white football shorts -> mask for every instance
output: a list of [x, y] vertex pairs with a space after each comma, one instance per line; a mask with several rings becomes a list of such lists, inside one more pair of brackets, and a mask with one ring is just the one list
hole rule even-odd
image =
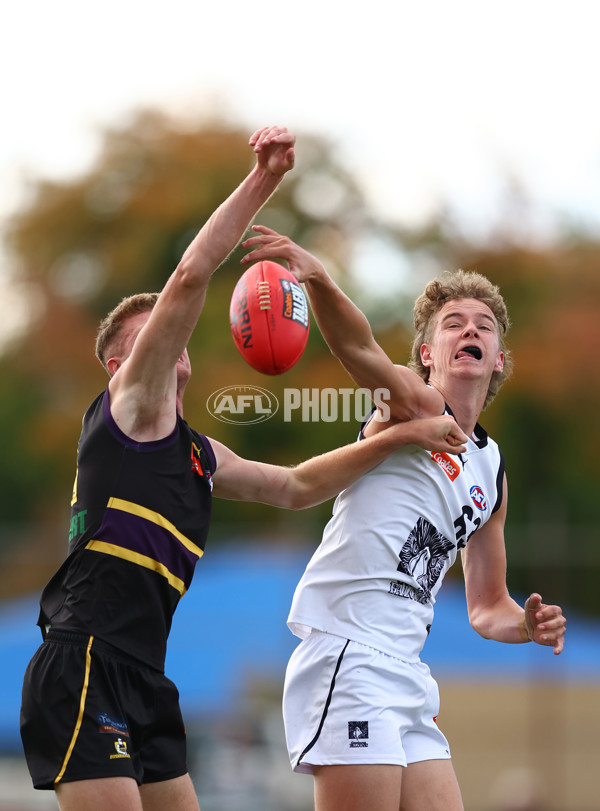
[[313, 773], [313, 765], [389, 764], [405, 766], [418, 761], [450, 758], [448, 742], [436, 723], [439, 707], [439, 691], [427, 665], [421, 662], [406, 662], [364, 645], [333, 635], [313, 630], [294, 651], [287, 667], [283, 699], [283, 714], [290, 762], [295, 772]]

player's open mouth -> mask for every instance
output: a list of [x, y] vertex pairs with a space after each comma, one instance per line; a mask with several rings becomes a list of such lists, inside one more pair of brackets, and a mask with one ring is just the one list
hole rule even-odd
[[471, 355], [477, 360], [482, 360], [482, 353], [480, 348], [473, 345], [464, 347], [457, 353], [456, 358], [462, 357], [465, 353]]

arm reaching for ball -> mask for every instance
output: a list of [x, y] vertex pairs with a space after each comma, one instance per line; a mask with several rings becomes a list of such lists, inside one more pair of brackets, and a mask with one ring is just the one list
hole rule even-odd
[[256, 234], [242, 241], [242, 247], [250, 251], [242, 259], [243, 266], [258, 261], [284, 259], [298, 282], [304, 284], [310, 301], [313, 316], [332, 353], [341, 363], [357, 385], [369, 391], [384, 388], [390, 392], [389, 405], [393, 417], [402, 420], [440, 415], [444, 410], [444, 399], [438, 391], [428, 386], [412, 369], [394, 363], [376, 340], [368, 320], [364, 314], [333, 280], [319, 260], [288, 237], [262, 225], [255, 225], [251, 228]]
[[458, 454], [465, 451], [467, 439], [452, 417], [442, 416], [392, 424], [372, 436], [317, 456], [290, 468], [243, 459], [221, 443], [210, 439], [217, 461], [217, 469], [214, 478], [214, 496], [233, 500], [254, 501], [295, 510], [313, 506], [334, 497], [394, 451], [406, 445], [415, 444], [427, 450]]

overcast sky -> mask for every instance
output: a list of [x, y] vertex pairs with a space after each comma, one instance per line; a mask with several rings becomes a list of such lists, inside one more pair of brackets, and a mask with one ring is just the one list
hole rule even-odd
[[340, 154], [361, 180], [376, 208], [391, 219], [411, 224], [432, 212], [442, 198], [450, 199], [464, 217], [482, 228], [493, 218], [508, 173], [517, 174], [541, 212], [565, 211], [595, 223], [600, 219], [599, 3], [595, 2], [539, 0], [410, 0], [303, 0], [299, 3], [238, 0], [106, 0], [98, 4], [67, 0], [15, 0], [3, 6], [1, 49], [3, 113], [0, 131], [0, 210], [4, 215], [18, 204], [26, 174], [64, 177], [82, 170], [93, 158], [99, 132], [139, 106], [152, 105], [196, 116], [213, 107], [249, 130], [270, 122], [331, 137], [339, 147]]

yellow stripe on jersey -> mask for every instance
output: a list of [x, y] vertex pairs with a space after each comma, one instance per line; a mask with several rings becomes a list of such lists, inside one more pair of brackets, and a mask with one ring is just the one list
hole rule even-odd
[[70, 506], [71, 505], [72, 506], [76, 503], [77, 499], [77, 485], [78, 473], [78, 469], [77, 467], [73, 486], [72, 498]]
[[134, 563], [148, 569], [152, 570], [166, 578], [170, 585], [178, 591], [182, 597], [186, 593], [186, 588], [183, 580], [173, 575], [165, 565], [150, 557], [114, 544], [98, 540], [91, 540], [86, 544], [86, 549], [111, 555]]
[[78, 715], [72, 738], [67, 751], [62, 767], [54, 781], [55, 784], [59, 783], [63, 776], [66, 769], [77, 739], [80, 729], [82, 723], [87, 695], [91, 665], [91, 649], [94, 637], [90, 636], [86, 652], [86, 660], [84, 681], [80, 699], [80, 703]]
[[201, 549], [185, 536], [170, 522], [159, 513], [132, 502], [117, 498], [111, 497], [108, 502], [107, 508], [119, 510], [141, 517], [166, 529], [172, 534], [190, 551], [199, 557], [203, 556], [203, 550]]

